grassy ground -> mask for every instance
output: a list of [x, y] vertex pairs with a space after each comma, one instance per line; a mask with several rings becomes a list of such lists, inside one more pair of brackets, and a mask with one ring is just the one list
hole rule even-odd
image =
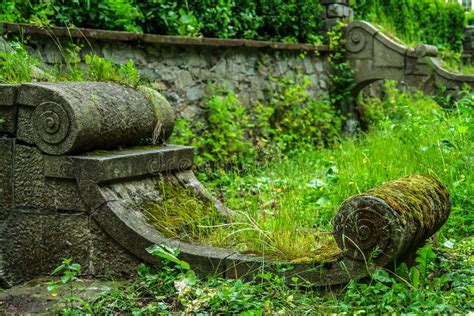
[[[175, 250], [155, 247], [152, 254], [165, 258], [166, 264], [158, 270], [140, 265], [138, 279], [105, 294], [92, 302], [85, 302], [71, 296], [66, 299], [76, 301], [74, 309], [64, 309], [63, 314], [110, 314], [120, 312], [137, 314], [176, 311], [198, 313], [243, 313], [248, 315], [268, 313], [366, 312], [377, 313], [387, 312], [408, 313], [436, 312], [441, 313], [466, 313], [473, 310], [474, 277], [473, 272], [473, 240], [474, 152], [474, 94], [468, 94], [448, 110], [442, 109], [428, 97], [401, 93], [389, 87], [386, 99], [365, 101], [364, 118], [369, 127], [368, 131], [347, 139], [342, 139], [330, 148], [320, 149], [303, 146], [284, 154], [269, 155], [265, 161], [248, 162], [226, 171], [217, 172], [213, 179], [202, 177], [210, 188], [237, 212], [232, 225], [220, 226], [213, 221], [197, 222], [195, 227], [205, 227], [207, 232], [200, 241], [243, 251], [262, 253], [268, 256], [295, 260], [331, 253], [319, 247], [330, 244], [331, 219], [341, 202], [346, 198], [390, 180], [414, 173], [434, 174], [446, 184], [452, 196], [453, 208], [451, 216], [434, 241], [419, 251], [416, 266], [410, 268], [403, 264], [395, 271], [380, 269], [373, 271], [369, 279], [362, 282], [354, 281], [336, 292], [318, 292], [296, 279], [287, 280], [271, 273], [262, 273], [257, 281], [225, 280], [214, 277], [199, 279], [187, 264], [180, 261]], [[77, 80], [108, 80], [138, 77], [131, 64], [121, 68], [92, 56], [84, 73], [76, 73], [73, 66], [68, 73]], [[27, 62], [24, 69], [4, 60], [0, 65], [2, 82], [22, 82], [31, 80], [31, 69], [37, 62]], [[79, 267], [65, 266], [66, 283], [74, 279]], [[20, 48], [7, 59], [20, 62], [25, 58]]]
[[339, 289], [318, 291], [296, 279], [289, 280], [270, 273], [263, 273], [253, 282], [238, 280], [224, 280], [214, 277], [203, 279], [197, 277], [189, 266], [178, 259], [179, 254], [174, 250], [158, 246], [151, 250], [152, 254], [165, 258], [165, 266], [157, 270], [140, 266], [137, 280], [104, 295], [91, 304], [81, 305], [82, 312], [97, 313], [132, 312], [136, 314], [177, 311], [201, 314], [212, 313], [241, 313], [245, 315], [258, 315], [266, 313], [296, 314], [309, 314], [327, 312], [370, 313], [467, 313], [473, 310], [474, 281], [473, 230], [474, 155], [474, 95], [469, 94], [449, 110], [442, 109], [428, 97], [401, 93], [391, 89], [384, 101], [372, 100], [365, 105], [366, 120], [371, 122], [368, 132], [343, 140], [333, 148], [322, 150], [295, 150], [285, 156], [275, 157], [267, 162], [250, 164], [241, 169], [223, 173], [216, 179], [206, 183], [233, 208], [239, 211], [241, 226], [215, 227], [221, 239], [210, 243], [256, 251], [263, 249], [269, 253], [285, 253], [297, 257], [305, 254], [299, 248], [314, 252], [314, 241], [306, 238], [308, 231], [331, 231], [331, 217], [342, 201], [349, 196], [364, 191], [388, 180], [414, 173], [432, 174], [440, 178], [448, 187], [452, 197], [452, 214], [436, 238], [419, 250], [415, 265], [411, 267], [401, 263], [395, 271], [380, 269], [372, 271], [368, 280], [354, 281]]
[[[441, 232], [442, 236], [455, 234], [465, 236], [472, 233], [470, 210], [473, 204], [468, 197], [474, 195], [473, 178], [474, 127], [472, 119], [472, 95], [467, 96], [461, 104], [447, 112], [442, 109], [431, 99], [420, 94], [413, 96], [389, 88], [388, 98], [384, 101], [376, 100], [365, 105], [368, 118], [374, 121], [368, 132], [349, 139], [343, 139], [336, 147], [321, 150], [308, 148], [294, 150], [287, 155], [283, 155], [264, 162], [258, 161], [229, 172], [224, 172], [216, 179], [207, 183], [208, 187], [212, 187], [236, 214], [230, 224], [219, 220], [209, 221], [209, 216], [196, 216], [186, 231], [167, 236], [218, 246], [232, 248], [245, 252], [257, 253], [269, 257], [292, 260], [299, 262], [307, 260], [326, 261], [338, 256], [339, 252], [331, 234], [331, 220], [341, 203], [347, 198], [388, 181], [416, 173], [434, 175], [447, 185], [452, 195], [453, 211], [445, 229]], [[181, 207], [184, 219], [187, 209], [192, 213], [198, 208], [192, 203], [191, 208]], [[165, 218], [166, 212], [161, 211], [158, 218]], [[166, 226], [173, 227], [171, 220]]]

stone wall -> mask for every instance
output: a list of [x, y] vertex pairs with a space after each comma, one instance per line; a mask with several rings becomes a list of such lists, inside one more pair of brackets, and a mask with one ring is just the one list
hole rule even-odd
[[187, 38], [119, 32], [91, 30], [68, 30], [61, 28], [42, 30], [35, 27], [4, 23], [3, 31], [11, 37], [21, 32], [29, 37], [29, 49], [49, 66], [63, 62], [63, 57], [57, 43], [61, 43], [63, 51], [73, 42], [83, 46], [81, 58], [92, 52], [111, 59], [118, 63], [126, 63], [129, 59], [133, 60], [141, 75], [158, 87], [173, 106], [176, 112], [182, 113], [186, 117], [193, 117], [200, 112], [204, 96], [208, 93], [208, 86], [212, 83], [225, 84], [234, 90], [245, 104], [251, 105], [264, 100], [267, 92], [276, 84], [269, 79], [302, 74], [308, 76], [312, 83], [312, 91], [318, 96], [326, 92], [329, 78], [328, 55], [328, 48], [324, 46], [315, 47], [307, 44], [289, 44], [244, 40], [234, 40]]
[[474, 26], [470, 25], [469, 25], [465, 27], [463, 46], [464, 53], [468, 59], [472, 59], [474, 55]]

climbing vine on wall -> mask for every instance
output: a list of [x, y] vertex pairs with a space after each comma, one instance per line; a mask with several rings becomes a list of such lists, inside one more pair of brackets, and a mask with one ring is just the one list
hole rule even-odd
[[354, 114], [352, 90], [354, 87], [354, 72], [351, 67], [349, 62], [345, 57], [345, 40], [343, 34], [344, 23], [338, 23], [335, 27], [328, 32], [327, 36], [329, 43], [329, 48], [331, 49], [330, 56], [331, 74], [329, 82], [329, 93], [331, 104], [336, 108], [340, 110], [346, 120]]

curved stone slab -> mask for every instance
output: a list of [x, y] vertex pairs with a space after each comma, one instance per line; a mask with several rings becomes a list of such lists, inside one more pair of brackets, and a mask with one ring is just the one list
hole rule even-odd
[[[227, 278], [253, 278], [264, 269], [281, 274], [276, 267], [282, 264], [282, 262], [271, 261], [262, 257], [239, 253], [231, 250], [205, 245], [189, 243], [163, 237], [152, 225], [148, 223], [140, 206], [143, 199], [161, 200], [155, 188], [158, 177], [151, 176], [144, 179], [131, 180], [125, 183], [115, 182], [102, 185], [88, 181], [78, 180], [79, 188], [90, 203], [92, 215], [106, 233], [141, 260], [151, 264], [159, 264], [159, 259], [150, 255], [145, 249], [155, 244], [160, 244], [179, 249], [181, 258], [190, 263], [194, 270], [202, 275], [214, 274]], [[309, 264], [298, 264], [295, 269], [284, 274], [288, 276], [298, 276], [316, 286], [321, 286], [345, 283], [354, 278], [360, 278], [367, 275], [366, 267], [349, 258], [345, 258], [339, 261]], [[197, 188], [188, 184], [193, 183], [199, 183], [191, 171], [185, 171], [174, 172], [165, 177], [165, 181], [175, 182], [194, 189], [205, 198], [209, 198], [208, 193], [203, 193], [202, 188]], [[229, 211], [221, 208], [219, 204], [218, 208], [225, 214]], [[94, 199], [89, 199], [93, 190]], [[293, 265], [287, 261], [287, 265]]]
[[374, 25], [364, 21], [355, 21], [346, 26], [344, 33], [346, 44], [347, 57], [355, 71], [355, 77], [356, 85], [353, 91], [354, 95], [358, 94], [364, 87], [378, 80], [393, 80], [402, 81], [428, 94], [433, 94], [441, 88], [446, 88], [447, 93], [456, 95], [464, 86], [474, 87], [474, 76], [452, 73], [442, 68], [441, 62], [437, 57], [437, 50], [435, 46], [421, 44], [414, 48], [408, 47], [396, 39], [392, 38], [378, 30]]
[[[155, 189], [157, 179], [155, 176], [130, 180], [125, 183], [109, 183], [101, 184], [93, 180], [86, 173], [78, 172], [75, 174], [86, 175], [85, 180], [80, 176], [77, 180], [84, 199], [88, 200], [92, 215], [99, 224], [111, 237], [141, 260], [153, 264], [159, 263], [159, 259], [150, 255], [145, 249], [154, 244], [162, 244], [180, 249], [181, 257], [190, 263], [194, 270], [204, 275], [215, 274], [228, 278], [253, 278], [264, 269], [281, 274], [275, 267], [282, 264], [295, 265], [295, 269], [283, 273], [288, 276], [298, 276], [316, 286], [323, 286], [340, 284], [368, 275], [368, 265], [384, 266], [407, 255], [438, 230], [444, 223], [449, 215], [450, 207], [449, 195], [445, 187], [438, 181], [430, 177], [420, 176], [408, 177], [379, 187], [383, 188], [400, 183], [410, 188], [400, 199], [416, 196], [426, 205], [423, 209], [426, 213], [418, 223], [412, 216], [402, 217], [394, 207], [389, 205], [390, 201], [379, 197], [370, 191], [365, 195], [356, 196], [346, 201], [341, 207], [335, 218], [335, 237], [338, 244], [345, 254], [341, 259], [326, 263], [294, 264], [287, 262], [278, 262], [255, 256], [215, 247], [198, 244], [193, 244], [163, 237], [152, 225], [148, 224], [140, 206], [144, 200], [161, 200], [160, 195]], [[204, 198], [208, 199], [209, 195], [203, 192], [193, 173], [189, 169], [176, 171], [163, 176], [165, 180], [195, 189]], [[85, 167], [79, 157], [75, 162], [80, 170]], [[415, 211], [408, 207], [403, 210], [409, 214]], [[224, 215], [228, 215], [228, 210], [219, 209]], [[412, 189], [411, 183], [421, 183]], [[421, 224], [427, 222], [427, 230]], [[373, 256], [377, 250], [379, 255]]]

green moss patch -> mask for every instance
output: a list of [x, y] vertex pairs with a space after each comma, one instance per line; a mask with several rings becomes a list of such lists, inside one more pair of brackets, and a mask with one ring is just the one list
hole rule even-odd
[[386, 183], [378, 187], [368, 191], [367, 194], [375, 196], [384, 200], [397, 212], [403, 223], [412, 222], [423, 231], [432, 231], [437, 229], [437, 223], [444, 222], [439, 219], [447, 217], [448, 214], [443, 213], [448, 209], [446, 203], [449, 203], [449, 194], [446, 188], [439, 180], [430, 175], [426, 176], [417, 174]]

